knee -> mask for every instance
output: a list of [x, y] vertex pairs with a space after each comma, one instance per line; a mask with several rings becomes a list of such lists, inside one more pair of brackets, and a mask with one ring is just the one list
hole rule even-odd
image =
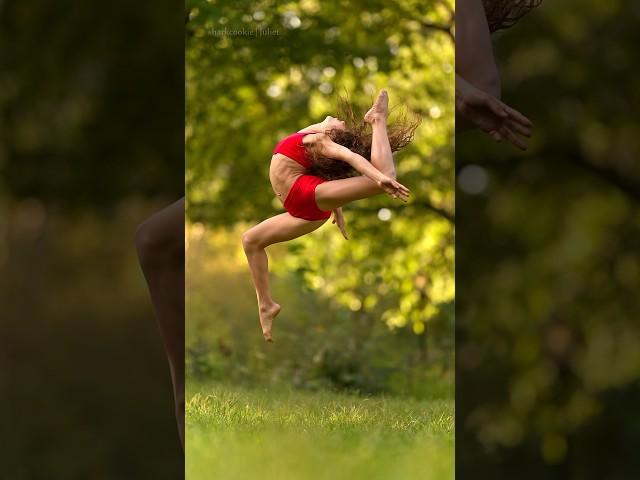
[[245, 251], [249, 251], [254, 250], [260, 248], [260, 242], [258, 237], [252, 228], [243, 233], [242, 237], [242, 241], [243, 247]]
[[154, 252], [157, 248], [155, 236], [153, 234], [151, 229], [145, 221], [136, 228], [135, 237], [135, 244], [139, 260], [143, 264], [147, 263], [153, 256]]
[[135, 237], [135, 244], [139, 260], [143, 268], [155, 265], [173, 264], [184, 260], [184, 245], [172, 237], [170, 238], [160, 233], [147, 220], [136, 228]]

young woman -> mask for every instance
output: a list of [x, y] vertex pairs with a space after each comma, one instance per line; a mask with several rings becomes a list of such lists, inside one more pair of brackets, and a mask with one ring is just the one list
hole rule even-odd
[[[274, 192], [283, 204], [287, 212], [267, 219], [244, 233], [242, 239], [258, 300], [260, 322], [265, 340], [272, 341], [272, 322], [282, 308], [271, 297], [268, 278], [268, 259], [264, 249], [269, 245], [294, 239], [318, 229], [334, 213], [333, 221], [347, 239], [341, 207], [351, 202], [384, 193], [403, 201], [408, 199], [409, 189], [397, 181], [392, 153], [406, 146], [412, 140], [418, 121], [402, 121], [387, 130], [388, 94], [383, 89], [362, 121], [358, 121], [348, 103], [343, 102], [346, 122], [328, 115], [321, 123], [311, 125], [283, 139], [274, 149], [270, 167], [270, 179]], [[373, 134], [367, 133], [369, 124]]]
[[522, 150], [526, 148], [525, 138], [531, 137], [532, 123], [523, 115], [499, 100], [501, 96], [501, 82], [493, 51], [491, 36], [495, 31], [513, 26], [521, 17], [540, 4], [542, 0], [470, 0], [460, 5], [456, 13], [456, 26], [457, 30], [456, 43], [456, 131], [477, 128], [487, 133], [496, 141], [507, 140]]

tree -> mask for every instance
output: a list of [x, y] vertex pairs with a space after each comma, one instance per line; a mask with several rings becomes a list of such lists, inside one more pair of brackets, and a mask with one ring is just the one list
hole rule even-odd
[[272, 149], [278, 139], [333, 112], [336, 94], [346, 90], [351, 100], [365, 111], [379, 87], [387, 87], [392, 99], [425, 118], [413, 144], [397, 157], [398, 178], [414, 192], [409, 205], [398, 205], [381, 196], [347, 206], [346, 215], [353, 239], [347, 242], [328, 226], [292, 244], [298, 250], [282, 268], [298, 270], [309, 287], [353, 311], [386, 321], [390, 327], [410, 326], [416, 334], [423, 334], [427, 323], [437, 321], [452, 326], [453, 316], [453, 71], [453, 1], [410, 2], [318, 1], [296, 2], [237, 2], [232, 5], [213, 5], [201, 2], [188, 2], [186, 83], [187, 87], [186, 140], [187, 162], [187, 208], [189, 221], [227, 227], [239, 221], [257, 222], [282, 210], [275, 199], [268, 180], [268, 165]]

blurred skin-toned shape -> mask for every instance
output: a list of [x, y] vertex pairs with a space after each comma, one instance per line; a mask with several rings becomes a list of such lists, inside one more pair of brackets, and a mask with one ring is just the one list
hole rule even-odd
[[531, 121], [519, 112], [501, 101], [501, 81], [499, 72], [493, 53], [490, 24], [492, 17], [487, 14], [493, 12], [493, 23], [499, 22], [499, 18], [512, 18], [505, 10], [508, 6], [488, 6], [492, 10], [485, 11], [485, 4], [479, 0], [464, 1], [464, 7], [459, 9], [456, 16], [456, 132], [477, 128], [487, 133], [496, 141], [506, 140], [521, 150], [527, 149], [524, 139], [530, 137], [533, 125]]
[[184, 313], [184, 198], [157, 213], [142, 223], [136, 231], [136, 245], [140, 264], [144, 273], [162, 337], [169, 364], [174, 393], [175, 411], [181, 443], [184, 449], [184, 392], [185, 380], [184, 357], [185, 322]]
[[184, 30], [184, 5], [173, 3], [111, 1], [99, 6], [84, 2], [34, 0], [29, 2], [0, 2], [0, 279], [0, 421], [2, 478], [46, 478], [50, 480], [81, 478], [180, 478], [184, 471], [184, 460], [176, 432], [169, 374], [133, 242], [136, 226], [147, 216], [184, 195]]

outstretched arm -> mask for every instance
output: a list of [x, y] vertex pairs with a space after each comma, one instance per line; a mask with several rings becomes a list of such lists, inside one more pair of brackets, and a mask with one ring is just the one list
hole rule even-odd
[[343, 161], [352, 166], [355, 170], [369, 178], [385, 192], [394, 198], [399, 198], [405, 202], [409, 194], [409, 189], [392, 178], [379, 171], [379, 170], [363, 157], [347, 148], [332, 141], [328, 135], [322, 133], [306, 135], [303, 139], [304, 145], [312, 145], [318, 150], [321, 155]]
[[531, 137], [532, 123], [524, 115], [500, 101], [496, 98], [472, 85], [456, 73], [455, 97], [457, 117], [457, 122], [463, 119], [488, 134], [496, 141], [507, 140], [520, 149], [526, 149], [526, 144], [521, 137], [527, 138]]
[[468, 0], [456, 11], [456, 63], [455, 67], [456, 73], [481, 90], [498, 99], [501, 97], [501, 81], [493, 51], [492, 41], [485, 10], [481, 0]]
[[507, 140], [520, 149], [525, 149], [526, 145], [521, 137], [530, 137], [532, 125], [528, 119], [518, 112], [500, 101], [501, 93], [501, 81], [493, 51], [492, 41], [485, 10], [481, 0], [468, 0], [456, 13], [456, 77], [455, 81], [456, 131], [460, 131], [477, 128], [487, 133], [496, 141]]
[[477, 128], [478, 124], [459, 109], [459, 90], [463, 89], [467, 83], [494, 98], [501, 99], [501, 81], [493, 51], [492, 41], [485, 10], [481, 0], [468, 0], [456, 13], [456, 80], [456, 114], [456, 132]]
[[376, 168], [362, 156], [339, 144], [332, 141], [328, 135], [320, 133], [304, 136], [303, 143], [308, 146], [312, 146], [323, 156], [343, 161], [349, 164], [360, 173], [368, 177], [375, 182], [381, 180], [385, 175]]

